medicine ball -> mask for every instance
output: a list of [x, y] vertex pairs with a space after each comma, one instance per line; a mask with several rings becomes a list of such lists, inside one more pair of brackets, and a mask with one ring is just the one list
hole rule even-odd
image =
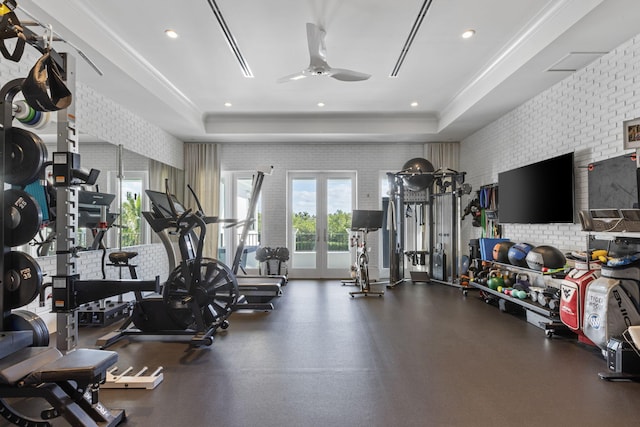
[[510, 262], [508, 257], [508, 253], [510, 248], [516, 244], [513, 242], [508, 241], [504, 241], [498, 243], [494, 245], [492, 255], [493, 253], [493, 259], [498, 262], [507, 264]]
[[530, 250], [525, 259], [529, 268], [541, 271], [544, 269], [542, 268], [553, 269], [565, 267], [566, 259], [563, 253], [555, 247], [542, 245], [543, 246], [538, 246]]
[[526, 256], [533, 247], [533, 246], [527, 243], [518, 243], [509, 248], [508, 252], [508, 256], [509, 262], [513, 265], [523, 267], [528, 267], [526, 260]]
[[420, 191], [425, 189], [431, 185], [433, 181], [433, 173], [435, 170], [434, 166], [427, 160], [423, 158], [413, 158], [405, 163], [402, 169], [403, 174], [403, 180], [405, 188], [411, 191]]

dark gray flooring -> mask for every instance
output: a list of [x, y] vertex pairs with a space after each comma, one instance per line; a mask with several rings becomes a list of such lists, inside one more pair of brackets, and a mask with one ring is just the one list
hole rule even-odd
[[[211, 426], [215, 427], [354, 426], [631, 426], [640, 423], [640, 383], [610, 382], [599, 379], [598, 372], [607, 370], [600, 352], [587, 348], [570, 337], [555, 336], [548, 340], [542, 330], [513, 315], [500, 312], [495, 306], [487, 305], [473, 291], [465, 298], [458, 289], [436, 284], [402, 284], [381, 297], [349, 298], [351, 288], [334, 281], [292, 281], [285, 289], [284, 295], [275, 301], [276, 310], [269, 313], [236, 313], [231, 316], [231, 328], [218, 335], [210, 348], [188, 350], [184, 343], [124, 340], [109, 348], [118, 351], [120, 368], [164, 367], [164, 381], [154, 390], [101, 390], [101, 400], [108, 408], [125, 408], [128, 426]], [[80, 329], [83, 345], [92, 346], [99, 331]]]

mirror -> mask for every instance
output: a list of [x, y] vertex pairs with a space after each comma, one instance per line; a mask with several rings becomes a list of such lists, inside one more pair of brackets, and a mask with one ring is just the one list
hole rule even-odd
[[[148, 199], [143, 191], [150, 188], [163, 191], [159, 183], [150, 184], [150, 169], [157, 167], [175, 169], [109, 142], [102, 141], [89, 135], [80, 135], [79, 152], [81, 160], [81, 168], [87, 170], [96, 169], [100, 172], [94, 185], [82, 185], [79, 197], [79, 226], [76, 245], [81, 250], [93, 250], [103, 248], [122, 248], [151, 243], [151, 229], [142, 217], [141, 212], [148, 209]], [[49, 222], [49, 226], [42, 228], [34, 240], [18, 249], [36, 257], [55, 255], [55, 224]], [[26, 128], [40, 136], [46, 144], [49, 160], [53, 159], [53, 153], [58, 150], [54, 135], [42, 134], [37, 130]], [[98, 230], [96, 221], [106, 218], [109, 226], [106, 230]], [[100, 204], [109, 204], [105, 216], [100, 214]], [[48, 166], [45, 171], [51, 181], [52, 167]], [[51, 192], [55, 195], [55, 189], [50, 187]], [[120, 158], [122, 162], [122, 169], [120, 169]]]

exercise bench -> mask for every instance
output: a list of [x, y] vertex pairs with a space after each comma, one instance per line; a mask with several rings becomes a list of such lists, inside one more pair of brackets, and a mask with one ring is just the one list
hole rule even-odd
[[[107, 371], [118, 359], [117, 353], [110, 351], [87, 349], [77, 349], [64, 355], [57, 348], [41, 347], [26, 347], [0, 359], [0, 414], [9, 421], [17, 425], [52, 426], [47, 420], [62, 416], [71, 426], [116, 426], [125, 420], [125, 410], [109, 410], [98, 401], [99, 384], [105, 380]], [[6, 398], [43, 398], [53, 407], [41, 411], [40, 418], [28, 417], [16, 411], [8, 405]]]

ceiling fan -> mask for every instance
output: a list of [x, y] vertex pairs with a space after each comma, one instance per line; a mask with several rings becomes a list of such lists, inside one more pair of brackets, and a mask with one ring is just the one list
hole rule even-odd
[[280, 83], [302, 79], [311, 76], [328, 76], [343, 81], [359, 81], [368, 79], [371, 76], [368, 74], [346, 69], [332, 68], [326, 61], [325, 31], [313, 23], [306, 23], [310, 62], [309, 67], [297, 73], [285, 76], [277, 80]]

